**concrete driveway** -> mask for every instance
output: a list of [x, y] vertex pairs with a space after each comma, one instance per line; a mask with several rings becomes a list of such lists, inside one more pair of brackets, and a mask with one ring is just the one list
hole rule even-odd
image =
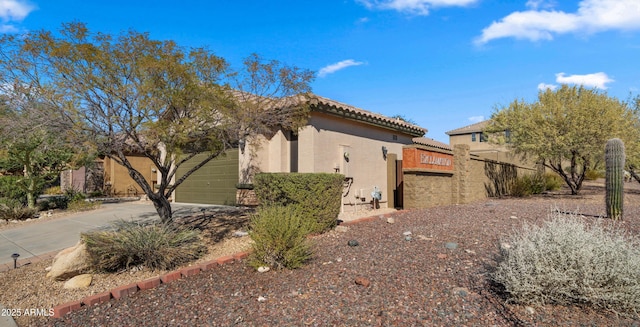
[[[116, 203], [104, 204], [97, 210], [76, 213], [57, 219], [29, 225], [24, 227], [0, 231], [0, 266], [13, 265], [12, 253], [19, 253], [18, 265], [51, 253], [74, 245], [79, 241], [80, 233], [105, 226], [114, 221], [121, 220], [155, 220], [160, 218], [151, 203], [127, 202], [125, 203]], [[222, 206], [206, 205], [172, 204], [175, 218], [201, 212], [202, 209], [211, 210], [222, 210], [229, 207]]]

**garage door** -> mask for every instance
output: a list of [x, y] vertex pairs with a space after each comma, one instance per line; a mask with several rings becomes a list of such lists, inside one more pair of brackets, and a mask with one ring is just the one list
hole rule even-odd
[[[212, 160], [192, 174], [177, 188], [175, 196], [176, 202], [187, 203], [210, 204], [222, 204], [231, 205], [236, 203], [236, 185], [239, 179], [238, 166], [238, 149], [228, 151], [225, 155]], [[199, 163], [206, 157], [206, 154], [199, 154], [179, 167], [177, 173], [178, 178], [184, 175], [184, 173]]]

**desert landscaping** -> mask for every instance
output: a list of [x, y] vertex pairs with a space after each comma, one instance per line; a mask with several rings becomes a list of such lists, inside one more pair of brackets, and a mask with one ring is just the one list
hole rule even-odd
[[[339, 226], [331, 232], [313, 237], [314, 257], [301, 269], [257, 272], [242, 259], [166, 284], [93, 306], [86, 306], [59, 319], [47, 317], [17, 317], [18, 326], [42, 325], [61, 326], [183, 325], [187, 323], [206, 326], [238, 326], [290, 325], [328, 326], [333, 325], [366, 326], [416, 325], [429, 326], [637, 326], [640, 322], [637, 316], [577, 305], [522, 305], [507, 303], [504, 295], [487, 277], [495, 265], [501, 242], [525, 223], [540, 225], [554, 208], [566, 213], [574, 213], [588, 222], [612, 223], [604, 218], [604, 189], [601, 182], [589, 182], [580, 196], [570, 196], [566, 189], [528, 198], [495, 198], [475, 203], [383, 214], [370, 211], [369, 219]], [[3, 306], [10, 308], [49, 308], [166, 273], [161, 271], [131, 270], [113, 274], [94, 274], [91, 286], [83, 290], [63, 290], [63, 282], [55, 282], [45, 277], [49, 260], [1, 273], [0, 286], [3, 292]], [[203, 229], [205, 239], [209, 239], [207, 256], [191, 265], [249, 249], [249, 237], [233, 237], [233, 231], [242, 229], [247, 220], [246, 212], [223, 218], [230, 232], [223, 237], [214, 237], [215, 230], [222, 227], [212, 219]], [[640, 186], [628, 183], [625, 192], [625, 219], [615, 225], [636, 236], [640, 234]], [[355, 239], [357, 246], [348, 245]]]

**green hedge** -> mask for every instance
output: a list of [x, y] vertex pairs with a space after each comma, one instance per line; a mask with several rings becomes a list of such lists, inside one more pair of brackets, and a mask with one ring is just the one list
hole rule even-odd
[[336, 226], [340, 207], [344, 177], [340, 174], [318, 173], [263, 173], [255, 176], [254, 181], [254, 189], [261, 206], [280, 206], [297, 205], [301, 207], [304, 217], [309, 217], [315, 220], [315, 227], [311, 230], [315, 233], [324, 232]]

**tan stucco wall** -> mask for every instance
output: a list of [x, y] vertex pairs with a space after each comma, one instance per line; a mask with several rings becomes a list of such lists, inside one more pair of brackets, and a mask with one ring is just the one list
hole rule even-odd
[[[104, 158], [104, 172], [105, 190], [115, 196], [139, 196], [144, 195], [142, 189], [129, 175], [127, 169], [109, 158]], [[157, 173], [151, 170], [157, 169], [150, 159], [142, 156], [127, 156], [127, 158], [133, 167], [141, 173], [147, 182], [152, 186], [157, 179]]]
[[[388, 166], [382, 152], [382, 146], [386, 147], [389, 154], [396, 154], [398, 160], [402, 160], [402, 149], [403, 145], [412, 143], [412, 136], [350, 120], [343, 119], [322, 113], [313, 112], [307, 125], [298, 132], [298, 172], [314, 172], [335, 173], [337, 167], [338, 173], [354, 178], [348, 196], [343, 198], [345, 211], [355, 210], [355, 204], [364, 205], [369, 203], [374, 186], [378, 186], [382, 193], [381, 207], [385, 207], [389, 196], [387, 174]], [[289, 136], [280, 131], [269, 139], [262, 138], [251, 143], [251, 147], [241, 154], [240, 163], [241, 177], [242, 171], [253, 165], [252, 172], [291, 172], [291, 153]], [[355, 194], [364, 196], [365, 201], [356, 200]], [[344, 152], [349, 152], [349, 160], [345, 159]]]
[[488, 162], [494, 164], [499, 170], [506, 166], [513, 167], [516, 171], [518, 176], [535, 173], [535, 167], [514, 165], [508, 162], [499, 162], [472, 154], [468, 145], [456, 145], [454, 149], [454, 169], [452, 173], [432, 171], [422, 171], [418, 169], [404, 169], [404, 207], [408, 209], [432, 207], [442, 205], [463, 204], [481, 200], [488, 198], [487, 186], [493, 186], [493, 181], [487, 176], [485, 168]]
[[440, 174], [436, 173], [418, 172], [415, 171], [404, 175], [404, 207], [407, 209], [414, 209], [425, 208], [455, 203], [455, 196], [452, 187], [452, 175]]

